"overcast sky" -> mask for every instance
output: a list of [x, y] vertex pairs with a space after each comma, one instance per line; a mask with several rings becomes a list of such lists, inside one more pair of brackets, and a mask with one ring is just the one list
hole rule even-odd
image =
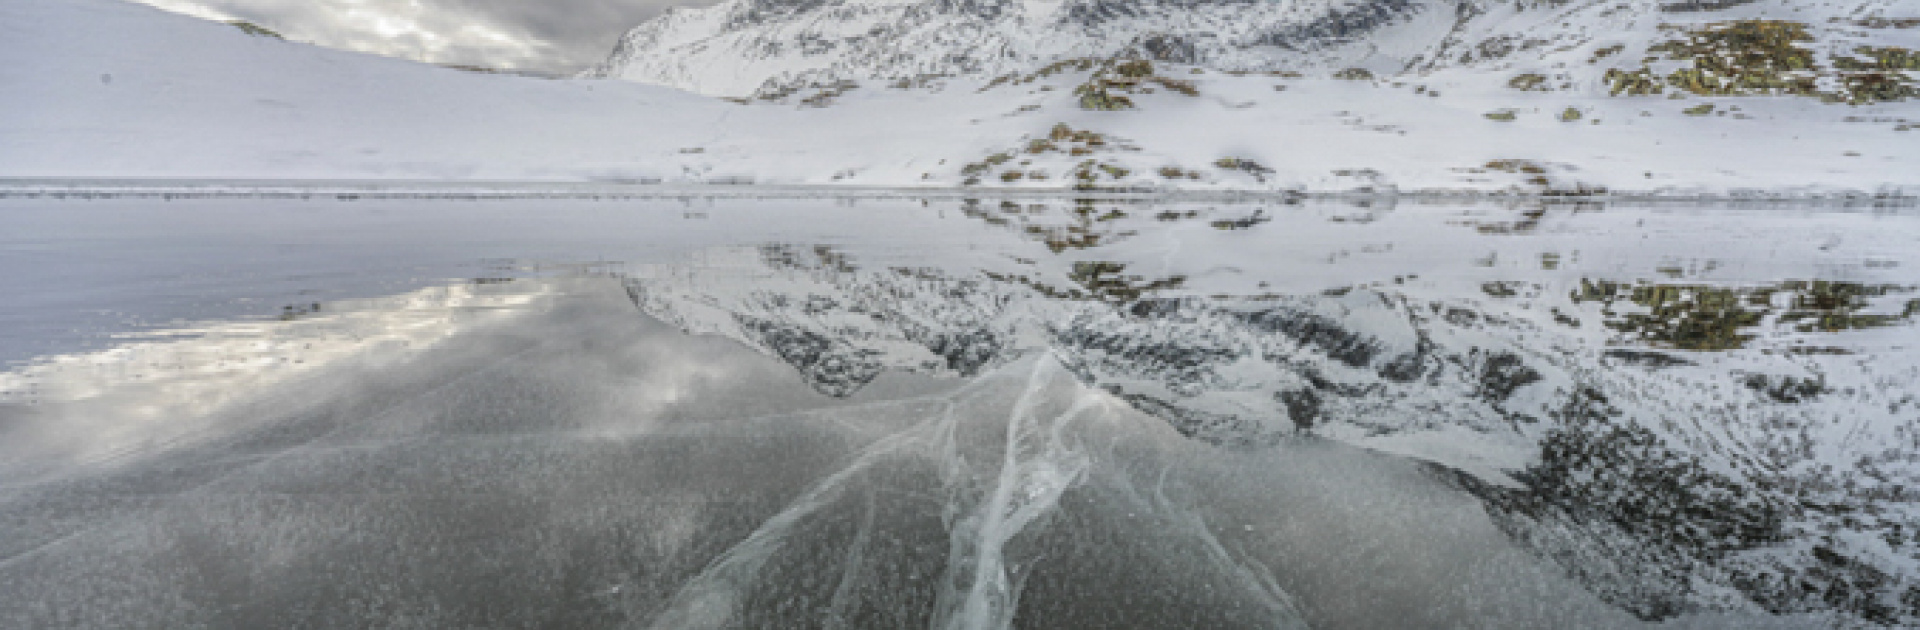
[[163, 8], [215, 20], [245, 20], [270, 28], [292, 39], [328, 46], [431, 62], [570, 74], [602, 59], [626, 30], [674, 5], [708, 5], [711, 0], [137, 0]]

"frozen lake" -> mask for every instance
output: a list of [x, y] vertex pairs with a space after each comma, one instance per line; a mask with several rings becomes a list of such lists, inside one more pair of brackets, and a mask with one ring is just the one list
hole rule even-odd
[[1896, 205], [1121, 201], [1056, 198], [718, 199], [0, 199], [0, 362], [0, 627], [1663, 628], [1898, 627], [1920, 617], [1920, 333], [1920, 208]]

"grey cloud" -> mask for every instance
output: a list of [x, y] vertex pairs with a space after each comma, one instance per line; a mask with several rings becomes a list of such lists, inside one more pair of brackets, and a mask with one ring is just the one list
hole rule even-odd
[[243, 19], [273, 29], [291, 38], [327, 46], [445, 64], [458, 64], [568, 74], [601, 60], [625, 31], [673, 6], [710, 4], [707, 0], [140, 0], [164, 8], [216, 19]]

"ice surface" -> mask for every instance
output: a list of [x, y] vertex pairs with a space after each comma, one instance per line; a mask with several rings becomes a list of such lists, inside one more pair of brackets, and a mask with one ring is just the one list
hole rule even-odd
[[[1496, 6], [1460, 35], [1540, 34], [1507, 60], [1416, 68], [1376, 81], [1229, 73], [1168, 63], [1203, 96], [1141, 92], [1135, 111], [1085, 111], [1073, 93], [1089, 70], [996, 84], [984, 75], [735, 102], [634, 83], [487, 76], [318, 49], [105, 0], [14, 0], [0, 5], [0, 385], [0, 627], [516, 627], [1361, 628], [1902, 627], [1920, 625], [1917, 295], [1912, 101], [1843, 106], [1801, 97], [1669, 100], [1605, 96], [1594, 59], [1617, 21], [1636, 56], [1665, 20], [1705, 23], [1646, 2]], [[1810, 8], [1822, 56], [1886, 36], [1825, 5]], [[1108, 166], [1116, 191], [1070, 191], [1068, 172], [1086, 155]], [[1635, 199], [1841, 197], [1853, 203], [1622, 203]], [[1515, 72], [1566, 72], [1568, 87], [1539, 93], [1506, 87]], [[1385, 74], [1412, 50], [1357, 47], [1364, 63]], [[1080, 154], [1034, 141], [1089, 133], [1107, 148]], [[1786, 5], [1765, 0], [1723, 14], [1754, 19]], [[997, 154], [1002, 172], [969, 185], [969, 173]], [[1450, 21], [1421, 18], [1403, 26], [1433, 36]]]
[[[1572, 605], [1575, 590], [1501, 540], [1471, 499], [1388, 459], [1318, 448], [1225, 458], [1071, 379], [1042, 357], [963, 382], [893, 382], [848, 403], [812, 394], [776, 362], [721, 340], [685, 336], [634, 315], [613, 282], [583, 279], [545, 289], [573, 298], [530, 307], [412, 359], [374, 364], [341, 361], [291, 387], [271, 387], [214, 413], [193, 436], [9, 485], [3, 507], [9, 522], [0, 613], [12, 625], [516, 625], [548, 623], [698, 627], [800, 623], [870, 627], [1078, 627], [1123, 621], [1136, 627], [1335, 627], [1369, 627], [1360, 597], [1404, 602], [1391, 616], [1414, 626], [1493, 614], [1513, 619], [1595, 620], [1618, 616], [1596, 603]], [[1351, 525], [1432, 501], [1435, 490], [1446, 496], [1400, 533], [1352, 533]], [[1287, 592], [1324, 579], [1330, 583], [1309, 614]], [[10, 427], [59, 420], [16, 408]], [[1543, 584], [1560, 584], [1549, 603], [1527, 593]], [[1434, 543], [1465, 534], [1481, 551]]]
[[[85, 324], [98, 349], [62, 336], [0, 377], [0, 627], [216, 626], [1085, 627], [1784, 627], [1859, 622], [1915, 575], [1906, 541], [1885, 535], [1911, 505], [1886, 485], [1914, 478], [1899, 458], [1913, 422], [1913, 323], [1865, 319], [1842, 330], [1805, 329], [1787, 317], [1800, 302], [1840, 299], [1787, 280], [1887, 287], [1853, 315], [1900, 315], [1919, 231], [1904, 206], [1264, 204], [934, 199], [923, 200], [5, 200], [0, 211], [23, 219], [2, 240], [9, 274], [13, 330], [58, 331], [91, 309], [122, 310], [125, 320]], [[1773, 291], [1739, 303], [1768, 310], [1742, 348], [1686, 351], [1613, 327], [1646, 307], [1575, 299], [1597, 281]], [[1795, 505], [1772, 540], [1739, 541], [1698, 556], [1660, 532], [1713, 531], [1712, 518], [1635, 529], [1638, 496], [1553, 475], [1670, 475], [1635, 448], [1708, 470], [1694, 494], [1657, 495], [1730, 522], [1757, 507], [1715, 501], [1714, 487]], [[1855, 599], [1773, 615], [1737, 574], [1831, 576], [1835, 565], [1881, 581], [1826, 582]], [[1599, 469], [1548, 456], [1596, 436], [1595, 426], [1637, 438]], [[1618, 414], [1576, 415], [1576, 390], [1604, 392]], [[1789, 494], [1762, 474], [1805, 484]], [[46, 334], [11, 332], [18, 349]], [[1648, 621], [1650, 604], [1677, 608]]]

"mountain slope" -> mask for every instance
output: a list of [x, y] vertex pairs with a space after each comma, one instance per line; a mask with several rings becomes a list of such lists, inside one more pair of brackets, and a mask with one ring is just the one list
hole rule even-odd
[[[1765, 0], [1713, 11], [1676, 12], [1647, 1], [1527, 5], [1368, 5], [1264, 4], [1237, 9], [1273, 19], [1227, 30], [1251, 41], [1285, 30], [1306, 39], [1248, 45], [1199, 36], [1233, 7], [1195, 9], [1186, 34], [1145, 31], [1179, 12], [1115, 3], [1102, 13], [1073, 4], [1021, 6], [993, 31], [1009, 47], [985, 56], [903, 32], [860, 37], [814, 56], [791, 52], [792, 44], [828, 30], [867, 33], [890, 17], [920, 15], [943, 38], [953, 14], [987, 25], [988, 9], [956, 5], [939, 14], [918, 5], [794, 5], [728, 26], [740, 3], [676, 13], [640, 29], [622, 50], [638, 64], [719, 79], [758, 96], [728, 101], [630, 81], [537, 79], [477, 74], [317, 48], [110, 0], [19, 0], [0, 7], [0, 177], [493, 180], [955, 188], [1027, 191], [1115, 190], [1554, 195], [1912, 195], [1920, 184], [1920, 111], [1911, 66], [1920, 31], [1896, 3], [1855, 0], [1833, 6]], [[728, 60], [761, 44], [778, 53]], [[1053, 37], [1061, 19], [1081, 30]], [[1294, 68], [1251, 72], [1219, 68]]]
[[679, 9], [632, 29], [607, 60], [584, 75], [668, 85], [706, 94], [734, 96], [797, 85], [1027, 73], [1066, 59], [1120, 57], [1192, 65], [1228, 72], [1286, 71], [1319, 76], [1356, 68], [1374, 75], [1426, 75], [1451, 68], [1502, 69], [1527, 66], [1564, 71], [1526, 88], [1590, 90], [1611, 63], [1639, 59], [1682, 30], [1735, 20], [1770, 20], [1807, 30], [1809, 37], [1793, 45], [1811, 48], [1820, 56], [1845, 56], [1861, 43], [1910, 47], [1917, 43], [1900, 5], [1889, 0], [1853, 0], [1819, 3], [1784, 0], [1701, 2], [1577, 0], [1303, 0], [1283, 2], [1152, 0], [816, 1], [730, 0], [705, 8]]
[[189, 177], [335, 177], [433, 179], [580, 179], [597, 171], [617, 172], [633, 146], [665, 145], [675, 148], [699, 141], [724, 113], [724, 104], [661, 87], [617, 84], [594, 85], [475, 73], [300, 44], [117, 0], [14, 0], [0, 4], [0, 118], [0, 176]]
[[1336, 0], [1195, 2], [1122, 0], [824, 1], [735, 0], [704, 8], [677, 9], [628, 33], [606, 62], [587, 72], [587, 76], [620, 78], [669, 85], [707, 94], [743, 96], [768, 83], [886, 80], [933, 75], [991, 75], [1030, 71], [1061, 59], [1129, 54], [1151, 59], [1234, 70], [1263, 70], [1282, 67], [1361, 66], [1380, 72], [1397, 71], [1411, 60], [1407, 54], [1437, 45], [1461, 7], [1455, 0]]

